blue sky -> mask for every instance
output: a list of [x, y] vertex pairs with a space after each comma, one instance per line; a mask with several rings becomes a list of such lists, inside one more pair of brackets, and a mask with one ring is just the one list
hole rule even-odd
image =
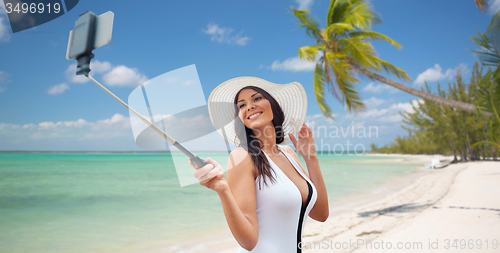
[[[35, 28], [12, 34], [4, 8], [0, 10], [0, 150], [144, 150], [135, 144], [127, 110], [94, 84], [74, 75], [76, 61], [67, 61], [65, 57], [68, 35], [80, 13], [91, 10], [98, 15], [110, 10], [115, 14], [113, 36], [110, 44], [96, 50], [92, 74], [119, 97], [126, 101], [129, 95], [140, 83], [179, 68], [195, 64], [205, 97], [220, 83], [237, 76], [255, 76], [277, 83], [300, 82], [305, 88], [309, 99], [307, 121], [314, 130], [324, 126], [330, 135], [335, 129], [341, 136], [333, 137], [320, 132], [317, 141], [318, 146], [339, 144], [348, 150], [347, 141], [367, 147], [372, 141], [381, 146], [406, 133], [401, 127], [401, 112], [411, 110], [411, 102], [418, 98], [390, 88], [386, 85], [366, 79], [356, 86], [369, 110], [357, 115], [351, 115], [330, 95], [328, 100], [335, 114], [335, 122], [322, 116], [313, 94], [311, 65], [297, 60], [297, 48], [314, 43], [303, 31], [297, 29], [293, 16], [288, 13], [290, 6], [309, 9], [324, 26], [328, 0], [246, 1], [81, 1], [75, 8], [63, 16]], [[434, 89], [439, 81], [443, 86], [452, 80], [456, 68], [462, 69], [466, 78], [470, 77], [470, 71], [477, 57], [467, 49], [475, 48], [468, 36], [484, 31], [493, 15], [479, 11], [472, 0], [409, 1], [391, 0], [370, 0], [375, 10], [381, 17], [384, 23], [373, 28], [402, 44], [403, 50], [398, 50], [385, 43], [373, 43], [380, 57], [406, 71], [413, 81], [402, 82], [418, 89], [425, 79]], [[361, 137], [358, 132], [371, 126], [377, 128], [376, 135]], [[491, 1], [490, 12], [497, 11], [500, 1]], [[356, 132], [354, 138], [349, 132], [354, 126]], [[190, 98], [186, 98], [186, 108]]]

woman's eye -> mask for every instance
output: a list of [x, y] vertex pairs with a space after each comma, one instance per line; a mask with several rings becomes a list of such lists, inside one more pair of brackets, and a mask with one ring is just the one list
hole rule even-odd
[[241, 109], [245, 104], [240, 104], [238, 107]]
[[256, 101], [258, 101], [263, 98], [261, 97], [257, 97], [253, 100]]

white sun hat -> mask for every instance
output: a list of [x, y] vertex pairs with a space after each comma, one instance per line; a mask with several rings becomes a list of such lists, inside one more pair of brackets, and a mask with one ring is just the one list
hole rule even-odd
[[275, 84], [259, 78], [253, 77], [238, 77], [226, 81], [215, 88], [211, 93], [208, 99], [208, 110], [212, 123], [219, 134], [227, 141], [234, 146], [239, 147], [241, 143], [235, 132], [235, 110], [234, 100], [237, 93], [242, 89], [248, 86], [253, 86], [261, 88], [270, 94], [279, 104], [284, 114], [283, 131], [284, 129], [284, 140], [281, 144], [291, 141], [287, 133], [297, 134], [301, 128], [304, 122], [307, 110], [307, 98], [305, 90], [300, 83], [296, 82], [285, 84]]

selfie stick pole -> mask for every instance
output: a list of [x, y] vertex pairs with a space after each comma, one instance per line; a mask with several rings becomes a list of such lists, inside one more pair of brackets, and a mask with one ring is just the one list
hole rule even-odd
[[160, 129], [157, 126], [141, 115], [131, 107], [120, 99], [120, 98], [115, 95], [91, 76], [87, 73], [87, 78], [88, 78], [116, 100], [142, 120], [145, 123], [155, 131], [166, 139], [170, 143], [182, 152], [189, 157], [190, 160], [196, 168], [200, 168], [208, 164], [204, 160], [200, 158], [186, 149], [179, 143], [170, 137], [164, 132]]
[[87, 11], [79, 16], [78, 20], [75, 23], [75, 28], [70, 33], [66, 55], [67, 60], [73, 59], [77, 59], [77, 75], [84, 75], [96, 84], [107, 93], [142, 120], [146, 124], [163, 137], [175, 147], [188, 156], [190, 160], [196, 168], [200, 168], [207, 164], [206, 162], [187, 150], [179, 143], [170, 137], [155, 125], [141, 115], [102, 85], [91, 76], [89, 75], [90, 69], [90, 62], [94, 57], [93, 50], [109, 43], [111, 39], [114, 15], [112, 12], [107, 12], [99, 16], [91, 11]]

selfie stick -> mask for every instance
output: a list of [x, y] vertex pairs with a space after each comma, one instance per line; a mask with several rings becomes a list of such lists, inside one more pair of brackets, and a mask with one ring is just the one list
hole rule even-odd
[[208, 164], [207, 162], [190, 152], [179, 143], [170, 137], [160, 129], [111, 92], [91, 76], [89, 75], [90, 69], [90, 61], [94, 56], [92, 50], [109, 43], [111, 37], [111, 33], [114, 14], [110, 11], [97, 17], [92, 11], [87, 11], [79, 17], [75, 24], [74, 30], [70, 32], [70, 36], [68, 44], [67, 55], [67, 59], [77, 59], [77, 75], [84, 75], [138, 117], [145, 123], [188, 157], [196, 168], [200, 168]]

